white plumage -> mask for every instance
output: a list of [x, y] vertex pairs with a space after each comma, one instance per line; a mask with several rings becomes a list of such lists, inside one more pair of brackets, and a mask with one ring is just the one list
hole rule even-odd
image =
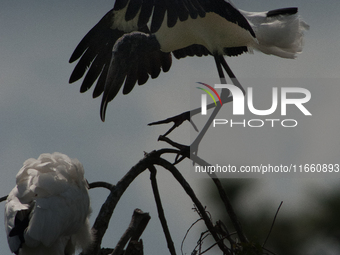
[[309, 29], [309, 25], [303, 21], [301, 17], [297, 14], [289, 15], [281, 15], [267, 16], [268, 12], [249, 12], [241, 10], [240, 11], [248, 21], [255, 33], [257, 40], [250, 46], [266, 54], [280, 56], [278, 57], [295, 59], [298, 54], [302, 52], [304, 31]]
[[203, 45], [212, 53], [225, 55], [224, 49], [229, 48], [246, 46], [251, 53], [253, 48], [266, 54], [293, 59], [297, 57], [297, 54], [302, 52], [304, 31], [309, 29], [309, 25], [303, 21], [301, 17], [297, 13], [293, 14], [279, 14], [267, 17], [268, 11], [262, 12], [251, 12], [239, 10], [242, 15], [244, 16], [255, 33], [256, 37], [253, 37], [249, 31], [241, 27], [237, 24], [231, 22], [213, 12], [209, 13], [203, 18], [198, 17], [194, 19], [189, 18], [185, 21], [179, 22], [173, 27], [169, 28], [164, 20], [160, 29], [155, 34], [157, 39], [161, 46], [161, 50], [165, 52], [170, 52], [196, 44]]
[[16, 185], [9, 195], [7, 201], [5, 208], [5, 223], [9, 246], [12, 252], [22, 255], [69, 255], [74, 254], [76, 247], [84, 249], [88, 247], [91, 243], [92, 237], [88, 219], [91, 211], [87, 182], [84, 177], [84, 170], [82, 164], [76, 159], [71, 159], [65, 155], [60, 153], [46, 154], [40, 154], [38, 159], [29, 159], [25, 161], [23, 166], [18, 173], [16, 177]]

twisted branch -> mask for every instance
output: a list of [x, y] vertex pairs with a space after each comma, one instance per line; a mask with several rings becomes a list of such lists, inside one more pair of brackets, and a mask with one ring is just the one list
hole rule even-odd
[[175, 249], [167, 223], [164, 212], [159, 192], [157, 183], [156, 176], [157, 171], [153, 164], [149, 167], [150, 173], [151, 171], [150, 178], [157, 208], [159, 217], [166, 239], [168, 247], [170, 254], [175, 255], [176, 255], [176, 253]]

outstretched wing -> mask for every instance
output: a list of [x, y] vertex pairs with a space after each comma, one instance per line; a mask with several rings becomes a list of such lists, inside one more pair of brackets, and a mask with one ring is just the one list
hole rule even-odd
[[[147, 34], [155, 34], [161, 27], [165, 21], [168, 28], [172, 28], [179, 22], [189, 19], [197, 19], [197, 17], [205, 17], [206, 13], [213, 12], [231, 22], [237, 24], [241, 27], [247, 30], [255, 37], [254, 33], [247, 21], [239, 11], [226, 1], [222, 0], [132, 0], [117, 0], [113, 9], [108, 12], [88, 33], [81, 41], [70, 58], [70, 63], [79, 60], [68, 82], [72, 83], [85, 76], [82, 83], [80, 91], [85, 92], [97, 81], [95, 88], [93, 92], [93, 97], [98, 97], [104, 91], [111, 91], [104, 93], [105, 97], [102, 102], [101, 113], [102, 120], [104, 120], [107, 103], [115, 97], [121, 87], [124, 86], [123, 93], [125, 94], [129, 93], [137, 82], [140, 85], [146, 83], [149, 77], [154, 78], [158, 77], [161, 70], [167, 72], [171, 66], [171, 52], [161, 52], [161, 45], [155, 50], [142, 53], [135, 51], [135, 56], [140, 55], [138, 61], [130, 61], [133, 63], [127, 67], [121, 67], [119, 70], [121, 78], [116, 79], [110, 69], [117, 70], [112, 64], [120, 64], [116, 61], [115, 63], [111, 61], [113, 57], [112, 51], [118, 41], [124, 39], [124, 35], [134, 32], [141, 32]], [[176, 58], [182, 58], [186, 56], [199, 56], [211, 54], [208, 49], [198, 43], [184, 48], [175, 50], [174, 54]], [[247, 47], [236, 47], [238, 48], [225, 49], [225, 54], [232, 56], [240, 54], [247, 51]], [[108, 81], [115, 82], [110, 84]]]
[[[93, 27], [81, 41], [76, 48], [69, 61], [71, 63], [79, 59], [79, 60], [70, 78], [69, 82], [72, 83], [80, 79], [86, 73], [79, 92], [85, 92], [97, 81], [93, 94], [94, 99], [103, 93], [111, 60], [113, 47], [119, 38], [120, 38], [125, 34], [131, 33], [130, 29], [120, 30], [123, 28], [111, 28], [114, 26], [119, 26], [115, 22], [115, 10], [112, 9]], [[145, 84], [150, 76], [153, 78], [157, 78], [162, 68], [165, 73], [170, 69], [171, 63], [171, 57], [170, 53], [164, 53], [159, 50], [154, 52], [145, 58], [135, 66], [131, 66], [126, 75], [125, 88], [124, 93], [126, 94], [130, 92], [137, 81], [139, 85]], [[146, 33], [151, 33], [145, 24], [135, 30]], [[126, 13], [127, 17], [129, 17], [131, 11]], [[121, 23], [118, 18], [116, 18], [117, 23]], [[116, 2], [119, 4], [120, 0]]]

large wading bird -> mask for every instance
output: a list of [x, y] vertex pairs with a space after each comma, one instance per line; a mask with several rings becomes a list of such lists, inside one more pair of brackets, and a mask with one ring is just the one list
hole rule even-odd
[[123, 85], [123, 94], [127, 94], [132, 90], [136, 83], [140, 85], [146, 83], [149, 77], [154, 78], [158, 77], [161, 71], [168, 72], [172, 62], [172, 54], [178, 59], [188, 56], [214, 55], [221, 82], [225, 83], [223, 67], [236, 86], [241, 86], [227, 64], [223, 56], [237, 56], [255, 49], [264, 53], [286, 58], [293, 58], [302, 51], [303, 39], [303, 31], [309, 27], [297, 14], [298, 9], [294, 7], [262, 12], [249, 12], [238, 10], [229, 0], [116, 0], [114, 6], [87, 34], [81, 41], [76, 48], [70, 59], [70, 63], [79, 59], [69, 80], [72, 83], [82, 78], [86, 72], [80, 91], [85, 92], [96, 82], [92, 97], [97, 97], [103, 94], [100, 112], [101, 118], [104, 122], [107, 105], [117, 94]]
[[77, 160], [60, 153], [54, 153], [52, 154], [41, 154], [38, 159], [29, 159], [25, 161], [23, 166], [18, 173], [16, 177], [16, 185], [7, 198], [7, 202], [5, 208], [5, 224], [9, 246], [12, 252], [21, 255], [70, 255], [74, 254], [76, 248], [87, 249], [93, 240], [89, 224], [88, 218], [91, 211], [87, 182], [84, 177], [84, 172], [82, 164]]

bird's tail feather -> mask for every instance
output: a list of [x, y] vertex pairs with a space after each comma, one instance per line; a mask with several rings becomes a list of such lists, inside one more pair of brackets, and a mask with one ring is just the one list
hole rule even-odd
[[241, 11], [243, 15], [247, 18], [252, 27], [255, 32], [257, 40], [252, 47], [266, 54], [278, 56], [284, 58], [296, 58], [298, 54], [302, 52], [303, 45], [304, 31], [309, 29], [309, 25], [303, 21], [301, 17], [297, 13], [297, 8], [287, 8], [266, 12], [251, 12]]

